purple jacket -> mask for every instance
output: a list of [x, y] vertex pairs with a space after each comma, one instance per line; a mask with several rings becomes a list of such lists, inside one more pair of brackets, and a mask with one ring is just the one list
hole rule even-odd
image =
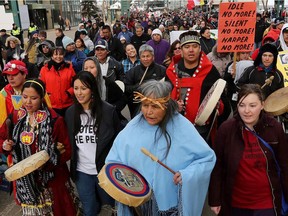
[[162, 65], [163, 62], [170, 48], [170, 44], [165, 40], [161, 39], [159, 43], [157, 43], [151, 39], [152, 40], [147, 41], [146, 44], [150, 45], [154, 50], [155, 63]]

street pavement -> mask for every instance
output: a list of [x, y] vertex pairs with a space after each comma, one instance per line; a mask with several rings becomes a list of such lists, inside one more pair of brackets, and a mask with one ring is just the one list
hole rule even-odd
[[[20, 216], [22, 215], [21, 208], [15, 204], [15, 202], [13, 198], [13, 195], [9, 196], [11, 195], [7, 192], [1, 191], [0, 189], [0, 216]], [[214, 215], [211, 211], [206, 202], [204, 207], [202, 216], [214, 216]], [[50, 29], [52, 30], [47, 30], [47, 39], [52, 41], [55, 42], [55, 33], [54, 29]], [[74, 36], [75, 32], [77, 29], [77, 27], [72, 27], [70, 31], [65, 31], [64, 34], [74, 40]], [[130, 116], [129, 115], [126, 107], [124, 111], [123, 115], [129, 119]], [[56, 28], [59, 26], [55, 25]], [[27, 40], [27, 38], [24, 39]]]

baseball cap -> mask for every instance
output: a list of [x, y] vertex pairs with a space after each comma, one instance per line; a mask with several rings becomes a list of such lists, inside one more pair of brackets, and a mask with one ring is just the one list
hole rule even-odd
[[23, 73], [28, 74], [28, 69], [27, 71], [26, 65], [25, 63], [19, 60], [13, 60], [11, 61], [6, 64], [2, 73], [3, 75], [7, 74], [6, 75], [10, 74], [8, 75], [15, 75], [19, 73], [20, 72], [25, 72]]
[[98, 47], [108, 50], [108, 44], [106, 40], [101, 39], [97, 41], [95, 48], [96, 50]]

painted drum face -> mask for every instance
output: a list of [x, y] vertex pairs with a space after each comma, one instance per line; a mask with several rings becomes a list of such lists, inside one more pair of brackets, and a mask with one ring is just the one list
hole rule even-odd
[[151, 189], [148, 183], [145, 179], [138, 171], [131, 167], [123, 164], [115, 163], [109, 163], [104, 166], [98, 175], [99, 185], [112, 197], [116, 200], [126, 205], [135, 207], [140, 205], [144, 203], [150, 199], [151, 193]]

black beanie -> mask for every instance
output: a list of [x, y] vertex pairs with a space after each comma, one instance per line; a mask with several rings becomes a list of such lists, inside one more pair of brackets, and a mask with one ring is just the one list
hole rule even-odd
[[276, 69], [277, 60], [278, 52], [277, 47], [274, 45], [270, 43], [267, 43], [260, 47], [259, 52], [254, 62], [254, 66], [256, 67], [260, 65], [262, 62], [262, 57], [263, 53], [268, 52], [272, 53], [274, 57], [272, 65], [273, 69]]

